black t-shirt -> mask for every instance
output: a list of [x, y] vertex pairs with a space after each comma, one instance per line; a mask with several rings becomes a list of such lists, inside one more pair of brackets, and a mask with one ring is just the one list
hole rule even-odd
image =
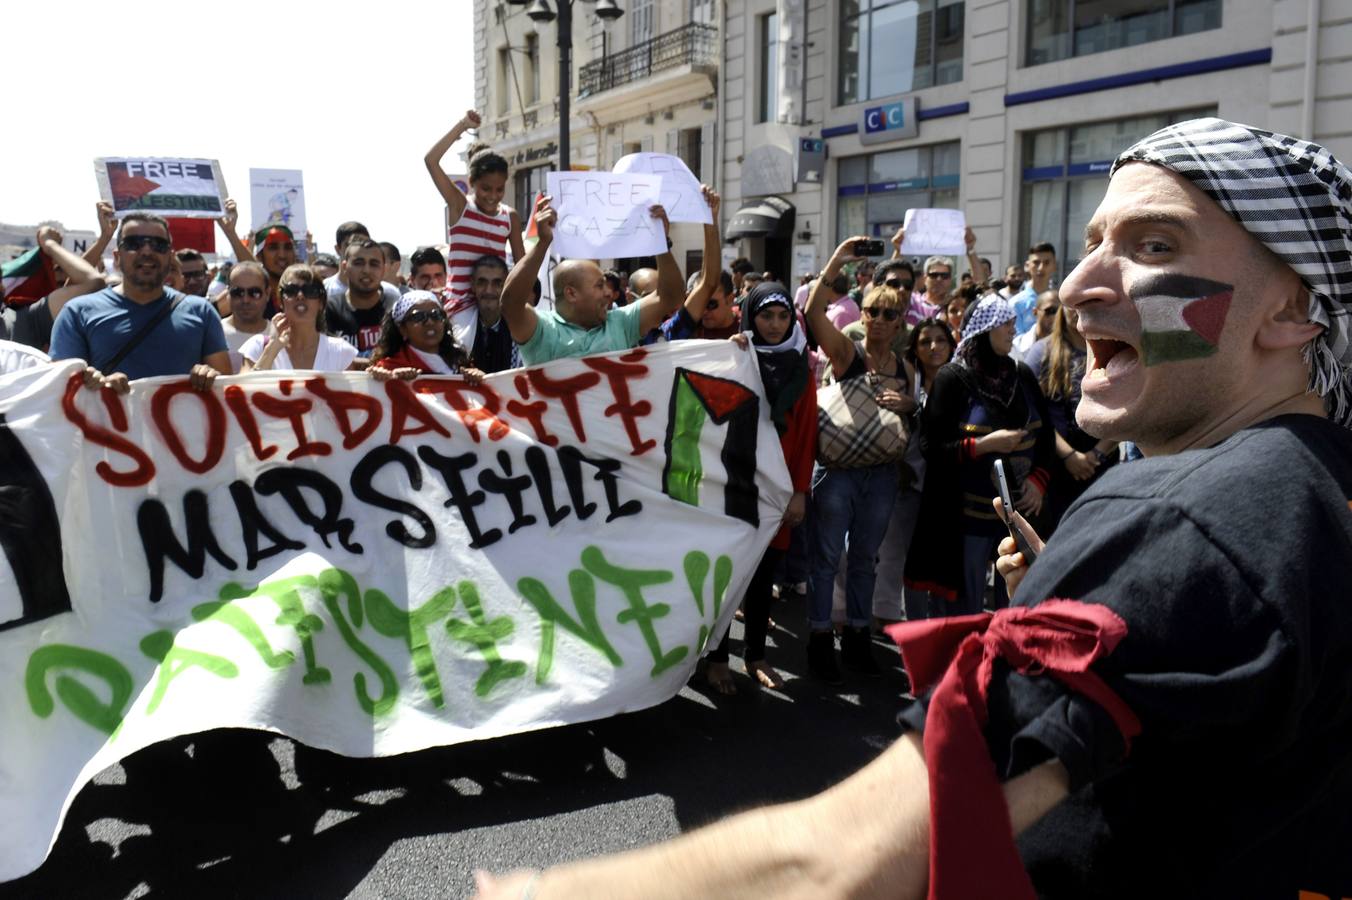
[[393, 304], [386, 298], [369, 309], [359, 310], [352, 307], [344, 294], [336, 297], [330, 295], [326, 302], [326, 330], [331, 335], [341, 337], [354, 345], [362, 355], [368, 355], [379, 343], [382, 322], [387, 311]]
[[[1108, 605], [1127, 622], [1129, 635], [1095, 669], [1140, 718], [1143, 728], [1123, 762], [1121, 738], [1106, 712], [1049, 677], [1020, 675], [997, 663], [991, 687], [987, 738], [998, 772], [1006, 780], [1055, 755], [1070, 772], [1071, 796], [1019, 837], [1020, 853], [1041, 897], [1297, 897], [1299, 891], [1352, 898], [1352, 432], [1313, 416], [1284, 416], [1240, 432], [1215, 448], [1119, 465], [1073, 505], [1016, 594], [1016, 605], [1060, 597]], [[916, 703], [902, 713], [903, 724], [923, 728], [924, 703]]]

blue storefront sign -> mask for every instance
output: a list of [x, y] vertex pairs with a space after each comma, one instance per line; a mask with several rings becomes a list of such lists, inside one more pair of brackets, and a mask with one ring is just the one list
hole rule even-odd
[[914, 97], [906, 97], [895, 101], [865, 108], [861, 114], [859, 129], [860, 143], [865, 144], [874, 144], [915, 137], [918, 133], [918, 122], [916, 116], [916, 103]]

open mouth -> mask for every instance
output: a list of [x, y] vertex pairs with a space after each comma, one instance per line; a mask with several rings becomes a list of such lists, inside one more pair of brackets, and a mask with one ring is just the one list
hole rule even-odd
[[1109, 377], [1123, 372], [1134, 365], [1140, 359], [1136, 349], [1126, 342], [1107, 338], [1085, 338], [1092, 359], [1091, 360], [1090, 373], [1102, 373]]

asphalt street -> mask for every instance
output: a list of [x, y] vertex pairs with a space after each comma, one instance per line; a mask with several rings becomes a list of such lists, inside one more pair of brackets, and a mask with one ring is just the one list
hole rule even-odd
[[0, 900], [19, 898], [454, 898], [471, 896], [475, 867], [498, 871], [542, 866], [650, 844], [752, 806], [809, 796], [863, 766], [899, 735], [895, 717], [906, 684], [894, 646], [874, 644], [888, 668], [879, 680], [848, 676], [845, 686], [833, 689], [804, 676], [803, 619], [777, 602], [768, 659], [791, 679], [783, 691], [757, 691], [741, 673], [740, 624], [734, 624], [732, 650], [739, 693], [730, 697], [712, 695], [697, 680], [663, 705], [611, 719], [381, 759], [351, 759], [296, 745], [275, 735], [246, 731], [216, 731], [148, 748], [100, 774], [77, 798], [48, 861], [28, 877], [0, 885]]

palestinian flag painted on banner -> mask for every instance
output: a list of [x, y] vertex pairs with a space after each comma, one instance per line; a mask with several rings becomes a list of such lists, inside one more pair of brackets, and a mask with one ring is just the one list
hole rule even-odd
[[1142, 362], [1147, 366], [1207, 357], [1216, 353], [1233, 295], [1233, 285], [1180, 274], [1166, 274], [1150, 278], [1133, 287], [1132, 296], [1142, 320]]
[[14, 307], [26, 306], [51, 293], [56, 287], [55, 275], [50, 258], [38, 248], [33, 248], [15, 259], [0, 265], [0, 277], [2, 277], [5, 303]]

